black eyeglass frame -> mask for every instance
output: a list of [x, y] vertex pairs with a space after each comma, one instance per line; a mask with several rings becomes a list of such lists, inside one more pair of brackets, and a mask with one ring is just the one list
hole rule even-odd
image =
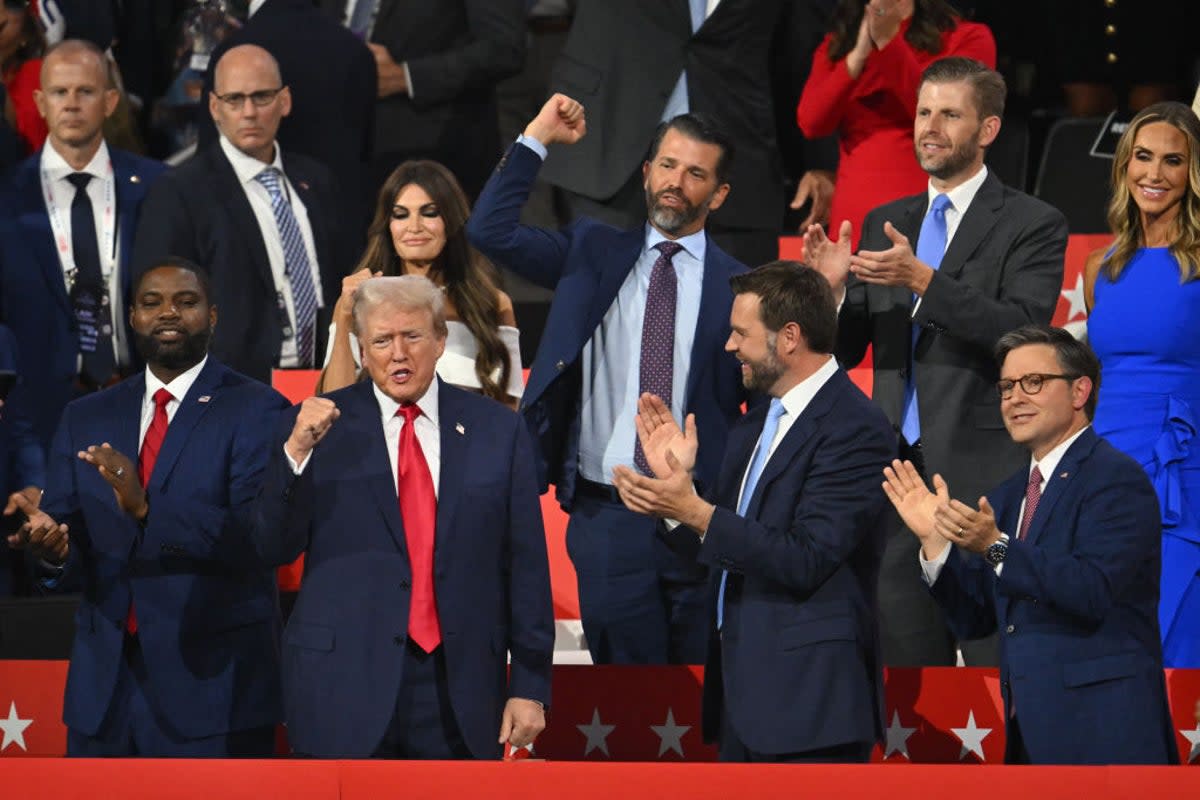
[[257, 108], [264, 108], [274, 102], [282, 91], [288, 88], [286, 84], [277, 88], [260, 90], [248, 93], [236, 92], [227, 93], [223, 95], [212, 92], [213, 96], [232, 110], [236, 111], [243, 108], [247, 99]]

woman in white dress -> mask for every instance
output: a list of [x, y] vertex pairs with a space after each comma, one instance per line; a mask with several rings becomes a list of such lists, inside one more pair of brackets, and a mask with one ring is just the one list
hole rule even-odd
[[405, 161], [390, 175], [380, 191], [376, 212], [368, 233], [367, 247], [354, 272], [343, 280], [343, 290], [334, 310], [325, 365], [316, 389], [318, 393], [334, 391], [358, 380], [361, 366], [357, 340], [351, 333], [353, 294], [360, 284], [372, 276], [414, 274], [428, 277], [445, 291], [448, 334], [445, 351], [437, 365], [438, 375], [448, 383], [480, 393], [515, 407], [523, 389], [518, 333], [511, 299], [499, 289], [496, 269], [467, 243], [464, 228], [469, 212], [468, 201], [453, 174], [437, 161]]

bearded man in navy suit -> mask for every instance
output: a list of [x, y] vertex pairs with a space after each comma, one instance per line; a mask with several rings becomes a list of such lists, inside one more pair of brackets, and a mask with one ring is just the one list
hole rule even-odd
[[706, 740], [718, 742], [720, 760], [743, 762], [865, 762], [883, 730], [883, 689], [875, 588], [882, 554], [886, 504], [878, 489], [878, 472], [895, 454], [894, 438], [883, 414], [853, 383], [831, 355], [837, 332], [837, 313], [830, 288], [818, 272], [793, 262], [779, 261], [731, 279], [734, 300], [726, 349], [739, 358], [746, 387], [771, 396], [770, 405], [751, 411], [732, 429], [716, 481], [704, 498], [694, 488], [698, 425], [690, 414], [682, 430], [659, 398], [644, 394], [639, 403], [638, 433], [656, 477], [641, 475], [621, 465], [614, 470], [614, 481], [629, 510], [665, 520], [671, 543], [712, 569], [707, 617], [709, 638], [703, 697], [703, 727]]
[[287, 401], [277, 392], [220, 364], [206, 352], [218, 314], [208, 299], [208, 278], [201, 268], [181, 259], [170, 259], [144, 274], [135, 286], [130, 316], [136, 344], [148, 368], [107, 390], [77, 399], [67, 407], [54, 439], [40, 511], [20, 493], [13, 499], [30, 520], [8, 543], [31, 551], [49, 570], [48, 585], [83, 584], [64, 703], [69, 756], [266, 757], [274, 753], [274, 730], [281, 717], [278, 670], [279, 609], [273, 571], [257, 556], [249, 534], [252, 509], [267, 458], [269, 435]]

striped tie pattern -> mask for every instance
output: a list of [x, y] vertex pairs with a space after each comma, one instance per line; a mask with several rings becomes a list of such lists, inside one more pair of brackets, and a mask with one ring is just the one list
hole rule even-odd
[[295, 330], [299, 367], [313, 367], [313, 355], [316, 315], [318, 304], [309, 258], [300, 229], [282, 185], [282, 175], [274, 167], [269, 167], [254, 177], [268, 191], [274, 216], [284, 252], [285, 268], [290, 284], [295, 316]]

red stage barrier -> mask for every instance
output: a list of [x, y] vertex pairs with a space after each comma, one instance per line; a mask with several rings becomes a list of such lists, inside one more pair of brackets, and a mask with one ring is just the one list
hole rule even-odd
[[[536, 743], [536, 756], [554, 761], [713, 761], [716, 751], [702, 743], [699, 716], [702, 667], [557, 666], [554, 673], [552, 706], [547, 728]], [[1005, 749], [998, 675], [995, 670], [966, 668], [892, 669], [886, 672], [887, 743], [875, 749], [874, 760], [895, 763], [1001, 763]], [[0, 756], [61, 756], [65, 751], [65, 729], [60, 720], [67, 663], [56, 661], [0, 661]], [[1200, 670], [1167, 670], [1167, 683], [1177, 740], [1184, 762], [1200, 765], [1200, 723], [1195, 714], [1200, 696]], [[0, 780], [0, 798], [9, 796]]]
[[510, 798], [557, 797], [585, 800], [619, 798], [767, 798], [832, 797], [841, 800], [933, 800], [937, 798], [984, 800], [1088, 797], [1092, 800], [1195, 797], [1198, 781], [1186, 771], [1159, 767], [993, 767], [981, 781], [979, 771], [948, 766], [920, 766], [899, 770], [865, 766], [823, 765], [744, 765], [594, 764], [442, 762], [79, 760], [58, 762], [50, 772], [42, 759], [16, 759], [0, 762], [0, 783], [5, 797], [50, 800], [94, 800], [101, 797], [128, 800], [210, 800], [257, 800], [264, 797], [292, 800], [377, 800], [381, 798]]

